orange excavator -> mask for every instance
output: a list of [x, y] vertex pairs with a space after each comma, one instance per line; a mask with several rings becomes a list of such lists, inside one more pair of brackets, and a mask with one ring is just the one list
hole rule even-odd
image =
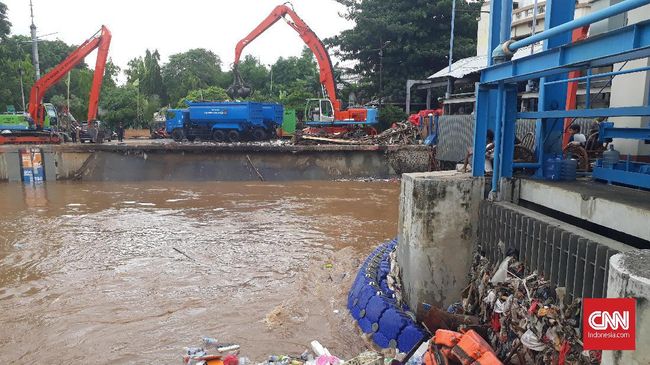
[[251, 33], [238, 42], [235, 51], [235, 57], [233, 65], [234, 82], [227, 90], [229, 96], [234, 99], [250, 96], [252, 89], [245, 85], [238, 71], [238, 66], [243, 49], [280, 19], [284, 19], [290, 27], [294, 29], [311, 50], [315, 56], [319, 67], [320, 79], [327, 97], [323, 99], [308, 99], [305, 111], [305, 121], [308, 126], [325, 128], [327, 132], [347, 131], [355, 127], [363, 128], [376, 133], [371, 126], [377, 123], [377, 110], [372, 108], [350, 108], [346, 110], [341, 110], [341, 102], [336, 95], [336, 84], [332, 64], [327, 50], [322, 42], [309, 26], [296, 14], [294, 10], [285, 3], [276, 7]]
[[35, 82], [31, 90], [28, 108], [29, 115], [33, 121], [28, 129], [11, 130], [7, 133], [0, 134], [0, 144], [48, 144], [61, 142], [61, 138], [56, 132], [46, 130], [52, 127], [51, 119], [56, 118], [56, 112], [52, 105], [43, 103], [44, 94], [94, 50], [98, 49], [96, 64], [90, 93], [87, 120], [89, 133], [98, 128], [94, 125], [97, 117], [99, 98], [112, 34], [106, 26], [102, 26], [100, 30], [82, 44], [59, 64], [46, 74]]

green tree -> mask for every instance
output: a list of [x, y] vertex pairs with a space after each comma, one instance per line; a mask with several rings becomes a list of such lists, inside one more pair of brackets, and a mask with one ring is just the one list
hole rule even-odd
[[127, 78], [127, 83], [132, 84], [138, 80], [138, 84], [144, 77], [144, 61], [142, 57], [137, 57], [132, 59], [127, 63], [127, 67], [124, 71]]
[[8, 21], [7, 16], [7, 5], [2, 2], [0, 2], [0, 38], [1, 40], [5, 40], [8, 35], [9, 35], [11, 26], [12, 24]]
[[391, 123], [399, 122], [405, 120], [407, 116], [403, 109], [399, 107], [390, 104], [388, 105], [384, 105], [379, 113], [378, 120], [379, 118], [379, 127], [382, 131], [388, 128], [393, 124]]
[[[20, 70], [23, 70], [23, 82], [26, 104], [28, 100], [30, 91], [35, 79], [34, 68], [31, 61], [31, 54], [30, 39], [25, 36], [15, 35], [5, 39], [0, 44], [0, 86], [0, 104], [4, 110], [4, 105], [14, 105], [17, 109], [21, 108], [22, 101], [20, 91]], [[40, 41], [39, 46], [42, 76], [63, 60], [74, 48], [59, 40], [54, 41]], [[46, 102], [51, 97], [58, 94], [67, 95], [67, 88], [64, 82], [58, 82], [45, 95]], [[72, 78], [76, 79], [77, 75], [89, 69], [82, 63], [73, 70]], [[85, 99], [89, 96], [85, 90], [89, 90], [90, 81], [87, 87], [81, 87], [81, 91], [86, 92]], [[82, 93], [77, 95], [81, 97]]]
[[169, 100], [178, 100], [187, 95], [190, 90], [195, 90], [217, 85], [221, 75], [221, 61], [219, 57], [211, 51], [200, 48], [196, 48], [183, 53], [175, 54], [170, 56], [169, 62], [162, 67], [162, 73], [163, 83], [168, 95]]
[[[396, 0], [392, 1], [376, 0], [336, 0], [347, 7], [346, 18], [355, 22], [354, 27], [326, 40], [327, 44], [335, 49], [334, 53], [343, 59], [358, 61], [352, 71], [368, 84], [367, 93], [377, 98], [382, 93], [387, 99], [403, 101], [404, 95], [404, 86], [407, 79], [422, 79], [443, 68], [448, 62], [452, 0]], [[457, 5], [455, 35], [454, 58], [458, 59], [475, 55], [477, 23], [481, 2], [458, 0]], [[383, 92], [379, 91], [380, 63], [383, 63], [382, 80]]]
[[126, 127], [131, 127], [138, 128], [146, 124], [150, 118], [146, 118], [138, 113], [147, 109], [148, 100], [143, 95], [138, 92], [137, 87], [131, 84], [126, 85], [107, 90], [104, 96], [100, 101], [101, 108], [104, 112], [101, 117], [102, 120], [109, 123], [110, 125], [115, 126], [120, 122]]
[[157, 96], [162, 102], [166, 101], [166, 94], [164, 88], [161, 71], [161, 68], [159, 64], [160, 58], [159, 52], [156, 50], [152, 53], [147, 48], [143, 62], [144, 66], [144, 79], [142, 82], [142, 89], [146, 96]]
[[287, 90], [296, 80], [303, 80], [306, 82], [302, 86], [306, 87], [308, 91], [312, 93], [311, 97], [315, 97], [320, 91], [320, 85], [318, 68], [314, 57], [309, 48], [305, 47], [302, 52], [301, 57], [297, 57], [279, 58], [273, 66], [273, 79], [274, 89], [278, 91]]
[[247, 84], [251, 86], [254, 92], [264, 93], [268, 92], [267, 88], [270, 86], [269, 72], [264, 65], [262, 65], [258, 59], [250, 55], [246, 55], [243, 61], [241, 61], [238, 67], [240, 74]]
[[102, 83], [102, 91], [106, 89], [113, 88], [117, 87], [117, 78], [121, 71], [120, 67], [114, 64], [111, 58], [109, 58], [106, 63], [104, 75]]
[[163, 103], [167, 103], [167, 96], [163, 82], [161, 68], [159, 64], [160, 56], [157, 50], [153, 52], [147, 49], [144, 57], [138, 57], [129, 61], [125, 70], [127, 78], [127, 83], [135, 85], [139, 85], [139, 91], [148, 97], [156, 96], [159, 101]]

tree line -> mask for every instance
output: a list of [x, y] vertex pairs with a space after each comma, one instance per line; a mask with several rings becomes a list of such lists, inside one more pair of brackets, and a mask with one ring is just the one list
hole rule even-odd
[[[403, 118], [404, 87], [407, 79], [422, 79], [444, 67], [448, 61], [449, 34], [452, 0], [397, 0], [388, 2], [381, 0], [336, 0], [346, 7], [345, 17], [355, 23], [354, 27], [324, 41], [331, 54], [355, 64], [351, 69], [344, 69], [335, 64], [335, 73], [340, 91], [339, 97], [345, 104], [349, 99], [360, 105], [381, 100], [384, 105], [379, 117], [385, 125], [392, 121]], [[143, 55], [131, 59], [123, 70], [108, 59], [100, 102], [100, 119], [111, 124], [121, 123], [133, 127], [146, 127], [154, 113], [166, 107], [183, 107], [185, 100], [227, 100], [225, 89], [233, 82], [232, 73], [225, 69], [219, 56], [207, 49], [199, 48], [169, 56], [168, 62], [162, 63], [157, 50], [145, 50]], [[309, 49], [305, 47], [300, 57], [279, 58], [272, 66], [263, 65], [256, 57], [248, 55], [240, 63], [239, 69], [243, 79], [255, 90], [250, 99], [279, 102], [301, 113], [307, 98], [318, 97], [321, 93], [317, 64]], [[26, 100], [34, 80], [34, 70], [31, 60], [31, 46], [29, 37], [21, 35], [10, 35], [11, 24], [6, 15], [6, 6], [0, 1], [0, 112], [4, 112], [7, 104], [22, 110], [20, 82], [21, 69]], [[45, 100], [51, 102], [61, 109], [69, 104], [71, 113], [79, 119], [85, 118], [93, 71], [83, 62], [45, 95]], [[458, 0], [457, 9], [454, 60], [474, 55], [480, 2]], [[39, 40], [39, 53], [42, 73], [47, 72], [70, 54], [76, 47], [59, 40]], [[117, 82], [121, 71], [127, 80], [123, 83]]]

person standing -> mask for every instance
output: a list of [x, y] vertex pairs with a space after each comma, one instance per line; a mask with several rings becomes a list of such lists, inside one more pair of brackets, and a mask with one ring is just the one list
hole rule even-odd
[[123, 142], [124, 136], [124, 128], [121, 122], [120, 122], [118, 126], [117, 131], [118, 140], [119, 142]]

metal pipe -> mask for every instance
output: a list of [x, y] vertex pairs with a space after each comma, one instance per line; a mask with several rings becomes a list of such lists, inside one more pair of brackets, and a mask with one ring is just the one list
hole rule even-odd
[[450, 46], [449, 51], [449, 55], [448, 70], [450, 74], [452, 70], [453, 51], [454, 45], [454, 40], [455, 20], [456, 4], [456, 0], [453, 0], [452, 4], [451, 25]]
[[[452, 3], [451, 26], [450, 43], [449, 49], [448, 64], [448, 73], [451, 74], [452, 69], [453, 57], [454, 42], [455, 24], [456, 0], [453, 0]], [[446, 100], [447, 99], [451, 98], [451, 94], [453, 93], [453, 81], [450, 75], [447, 79], [447, 88], [445, 96]]]
[[492, 187], [491, 192], [496, 193], [498, 186], [498, 181], [500, 177], [501, 146], [502, 130], [504, 111], [504, 106], [505, 86], [503, 82], [499, 82], [498, 86], [496, 108], [495, 130], [494, 137], [494, 153], [493, 168]]
[[592, 72], [592, 68], [587, 69], [587, 75], [588, 77], [586, 81], [585, 106], [586, 109], [591, 109], [591, 88]]
[[[513, 42], [508, 45], [508, 50], [514, 52], [521, 48], [572, 30], [584, 26], [597, 22], [642, 6], [650, 4], [650, 0], [626, 0], [624, 1], [606, 8], [573, 20], [552, 28], [518, 41]], [[504, 30], [502, 29], [502, 35]]]
[[22, 110], [24, 114], [26, 112], [25, 97], [23, 81], [23, 76], [24, 72], [22, 68], [22, 66], [21, 65], [19, 69], [20, 81], [21, 94], [22, 104]]
[[[538, 0], [534, 0], [533, 16], [533, 20], [531, 30], [531, 35], [535, 35], [536, 34], [536, 30], [538, 11]], [[534, 54], [534, 45], [532, 45], [530, 51], [530, 55]]]
[[538, 162], [519, 163], [514, 162], [513, 165], [514, 168], [541, 168], [542, 166], [542, 164]]
[[560, 80], [546, 82], [545, 85], [549, 85], [565, 83], [576, 81], [589, 80], [594, 79], [603, 78], [625, 74], [635, 73], [638, 72], [642, 72], [650, 70], [650, 66], [645, 66], [647, 67], [642, 67], [633, 69], [625, 70], [614, 71], [592, 75], [591, 73], [591, 69], [588, 70], [588, 75], [586, 76], [579, 77]]
[[[503, 1], [501, 8], [501, 14], [500, 21], [501, 19], [500, 32], [500, 43], [506, 42], [510, 37], [511, 33], [512, 11], [512, 1]], [[510, 4], [510, 7], [505, 5]]]
[[37, 29], [34, 23], [34, 17], [32, 1], [30, 0], [30, 4], [31, 22], [30, 28], [32, 47], [32, 57], [35, 70], [35, 80], [40, 79], [40, 65], [38, 47]]

